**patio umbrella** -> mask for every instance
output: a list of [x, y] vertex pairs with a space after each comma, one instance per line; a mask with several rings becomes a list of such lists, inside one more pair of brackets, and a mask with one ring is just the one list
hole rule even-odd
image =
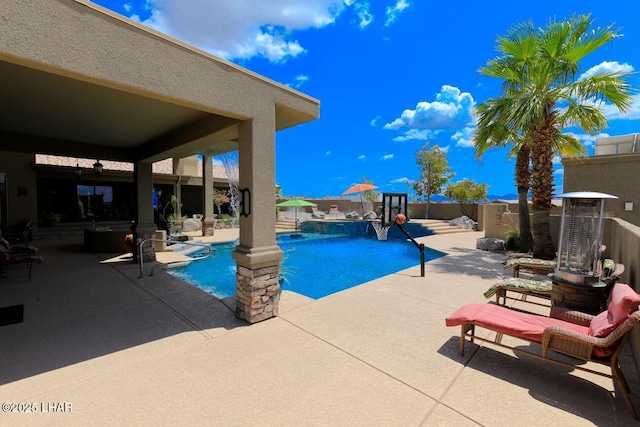
[[295, 220], [296, 230], [297, 232], [297, 227], [298, 223], [297, 218], [297, 208], [300, 207], [307, 207], [311, 206], [313, 207], [318, 205], [301, 199], [290, 199], [292, 200], [287, 200], [287, 201], [276, 204], [277, 207], [294, 207], [295, 209]]
[[[374, 185], [365, 183], [360, 183], [352, 186], [347, 189], [343, 194], [343, 195], [348, 194], [350, 194], [372, 190], [379, 187]], [[360, 194], [361, 206], [361, 211], [362, 217], [364, 214], [363, 209], [364, 211], [363, 205], [362, 194]]]

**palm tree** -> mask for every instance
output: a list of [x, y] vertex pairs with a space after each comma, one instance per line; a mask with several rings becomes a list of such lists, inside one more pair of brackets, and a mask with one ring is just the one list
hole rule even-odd
[[[508, 157], [516, 157], [515, 178], [519, 199], [519, 227], [521, 240], [519, 249], [523, 252], [530, 252], [533, 248], [533, 237], [531, 231], [531, 225], [528, 202], [528, 195], [531, 185], [531, 169], [530, 165], [531, 147], [530, 137], [525, 137], [517, 133], [506, 134], [513, 131], [511, 124], [500, 121], [508, 116], [502, 113], [508, 107], [509, 97], [492, 98], [479, 105], [476, 109], [478, 116], [478, 128], [475, 135], [474, 142], [477, 158], [481, 157], [488, 149], [502, 146], [513, 145]], [[580, 141], [570, 135], [561, 135], [554, 143], [554, 151], [564, 156], [576, 156], [585, 154], [584, 148]]]
[[[498, 37], [497, 49], [503, 55], [490, 61], [479, 71], [488, 76], [503, 79], [502, 97], [489, 100], [478, 107], [478, 130], [475, 136], [476, 147], [482, 149], [512, 144], [517, 153], [523, 149], [521, 162], [517, 166], [519, 195], [528, 182], [525, 171], [530, 169], [533, 216], [533, 250], [535, 258], [554, 259], [555, 253], [551, 237], [549, 215], [553, 193], [552, 160], [555, 152], [577, 154], [583, 150], [579, 141], [571, 135], [562, 133], [565, 127], [576, 126], [589, 133], [596, 133], [606, 126], [607, 121], [597, 104], [608, 101], [623, 112], [628, 110], [632, 99], [630, 86], [626, 82], [629, 72], [602, 72], [578, 79], [579, 61], [619, 35], [609, 26], [590, 30], [593, 20], [590, 15], [580, 15], [560, 23], [551, 21], [545, 29], [538, 29], [530, 22], [520, 24], [510, 31], [507, 37]], [[529, 148], [531, 165], [523, 160]]]

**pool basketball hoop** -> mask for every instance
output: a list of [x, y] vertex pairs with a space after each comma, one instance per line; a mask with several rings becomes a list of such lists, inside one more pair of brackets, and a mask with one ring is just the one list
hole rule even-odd
[[381, 223], [383, 222], [376, 221], [372, 221], [371, 224], [375, 231], [377, 236], [378, 240], [387, 240], [388, 232], [391, 226], [392, 225], [388, 225], [386, 226]]
[[407, 220], [407, 193], [384, 193], [382, 197], [382, 226], [391, 226], [397, 223], [395, 218], [401, 214], [400, 221], [403, 217], [405, 221], [400, 223], [402, 226]]
[[[408, 220], [407, 211], [407, 201], [408, 197], [407, 193], [384, 193], [382, 197], [382, 218], [379, 224], [379, 228], [387, 228], [384, 232], [385, 239], [389, 228], [394, 225], [419, 249], [420, 255], [421, 277], [425, 277], [425, 247], [424, 243], [418, 243], [409, 233], [404, 226]], [[378, 233], [378, 227], [374, 225], [376, 229], [376, 233]]]

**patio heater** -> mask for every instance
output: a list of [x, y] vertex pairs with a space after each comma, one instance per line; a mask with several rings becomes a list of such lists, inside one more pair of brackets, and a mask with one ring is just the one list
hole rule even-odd
[[558, 246], [557, 266], [553, 275], [552, 305], [576, 309], [592, 313], [599, 313], [605, 303], [608, 296], [605, 282], [600, 281], [603, 230], [604, 226], [604, 209], [606, 199], [614, 199], [618, 197], [607, 194], [592, 192], [571, 192], [560, 196], [563, 200], [563, 208]]

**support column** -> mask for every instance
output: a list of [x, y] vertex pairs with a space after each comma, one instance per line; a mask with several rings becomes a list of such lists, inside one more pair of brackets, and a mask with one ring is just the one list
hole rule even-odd
[[237, 264], [236, 285], [236, 315], [250, 323], [261, 321], [278, 315], [280, 288], [279, 278], [280, 264], [283, 252], [275, 243], [276, 202], [275, 195], [275, 108], [273, 104], [266, 107], [263, 114], [241, 123], [239, 133], [239, 186], [241, 194], [240, 242], [233, 254]]
[[203, 207], [202, 234], [204, 236], [213, 236], [215, 232], [215, 223], [213, 201], [213, 158], [209, 155], [203, 154], [202, 157], [203, 197]]
[[[134, 181], [136, 198], [135, 205], [136, 212], [135, 214], [134, 235], [134, 240], [136, 243], [136, 250], [134, 254], [134, 260], [137, 261], [139, 245], [143, 240], [155, 237], [156, 226], [154, 222], [153, 207], [152, 163], [134, 162]], [[144, 262], [156, 261], [154, 245], [150, 242], [143, 247], [143, 258]]]

